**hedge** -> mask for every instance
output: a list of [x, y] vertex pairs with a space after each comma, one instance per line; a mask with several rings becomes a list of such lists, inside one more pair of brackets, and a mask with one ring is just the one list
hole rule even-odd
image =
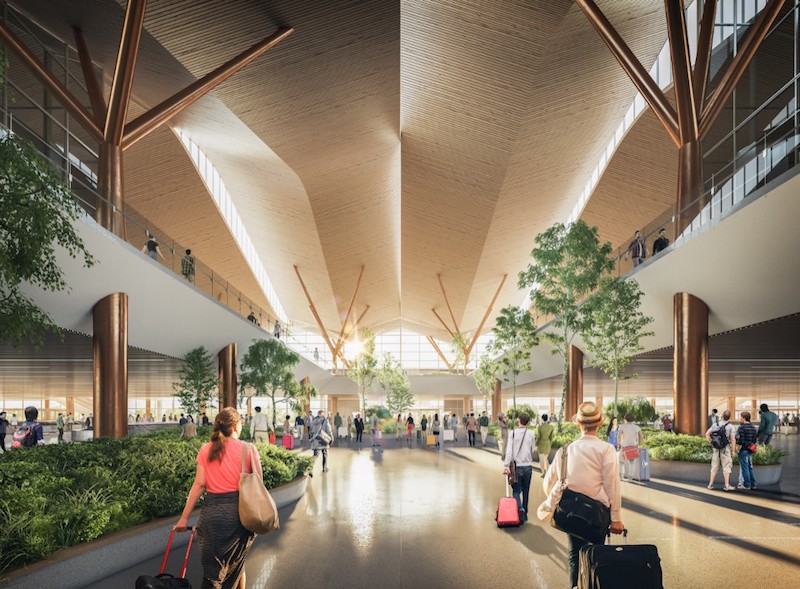
[[[95, 539], [103, 535], [159, 518], [178, 515], [182, 511], [195, 474], [197, 451], [210, 438], [210, 428], [199, 428], [198, 438], [180, 440], [178, 428], [157, 433], [113, 440], [102, 439], [78, 444], [50, 445], [21, 450], [14, 450], [0, 454], [0, 573], [45, 558], [57, 550]], [[290, 481], [310, 470], [314, 459], [271, 446], [259, 445], [265, 485], [271, 488]]]

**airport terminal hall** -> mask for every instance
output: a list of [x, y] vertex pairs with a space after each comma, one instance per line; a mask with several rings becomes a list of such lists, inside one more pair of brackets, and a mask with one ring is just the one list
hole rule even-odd
[[0, 0], [0, 589], [375, 589], [489, 589], [506, 585], [539, 589], [705, 589], [711, 585], [795, 588], [800, 570], [800, 0]]

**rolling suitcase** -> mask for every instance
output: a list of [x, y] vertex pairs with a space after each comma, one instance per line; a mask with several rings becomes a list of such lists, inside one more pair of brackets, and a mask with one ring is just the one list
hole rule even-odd
[[433, 435], [427, 435], [426, 444], [428, 446], [434, 446], [436, 442], [436, 437]]
[[454, 441], [454, 434], [453, 430], [449, 429], [445, 429], [443, 433], [443, 440], [446, 442], [450, 441]]
[[188, 564], [189, 557], [196, 531], [196, 527], [190, 527], [186, 529], [190, 534], [185, 555], [180, 572], [180, 577], [175, 577], [172, 575], [164, 572], [166, 567], [175, 531], [174, 527], [170, 533], [165, 552], [160, 568], [159, 574], [155, 576], [143, 575], [137, 578], [135, 584], [135, 589], [191, 589], [191, 585], [185, 577]]
[[663, 589], [660, 559], [655, 545], [627, 545], [627, 530], [623, 530], [624, 545], [590, 544], [580, 549], [579, 559], [578, 589]]
[[505, 496], [500, 499], [496, 515], [496, 520], [497, 526], [501, 528], [506, 527], [518, 527], [521, 523], [519, 507], [516, 499], [509, 496], [509, 487], [507, 477], [505, 480]]
[[640, 451], [638, 474], [639, 476], [638, 481], [650, 481], [650, 466], [648, 450], [646, 448], [642, 448]]
[[284, 434], [282, 437], [282, 444], [284, 448], [288, 450], [292, 450], [293, 448], [294, 437], [290, 434]]
[[341, 438], [347, 437], [349, 432], [348, 428], [345, 426], [340, 426], [338, 429], [338, 437]]

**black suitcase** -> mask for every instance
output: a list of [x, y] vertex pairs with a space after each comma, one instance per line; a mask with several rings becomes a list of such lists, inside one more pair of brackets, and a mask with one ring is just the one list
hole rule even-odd
[[581, 548], [579, 558], [578, 589], [663, 589], [660, 559], [655, 545], [627, 545], [627, 530], [623, 530], [624, 544], [620, 545], [602, 544], [591, 544]]

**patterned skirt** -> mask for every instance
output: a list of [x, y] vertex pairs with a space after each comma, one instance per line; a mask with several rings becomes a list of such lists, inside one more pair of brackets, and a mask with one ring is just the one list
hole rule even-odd
[[238, 508], [239, 493], [236, 491], [222, 494], [207, 493], [202, 508], [198, 524], [198, 535], [203, 573], [202, 589], [234, 589], [244, 569], [244, 562], [255, 535], [243, 527], [239, 519]]

